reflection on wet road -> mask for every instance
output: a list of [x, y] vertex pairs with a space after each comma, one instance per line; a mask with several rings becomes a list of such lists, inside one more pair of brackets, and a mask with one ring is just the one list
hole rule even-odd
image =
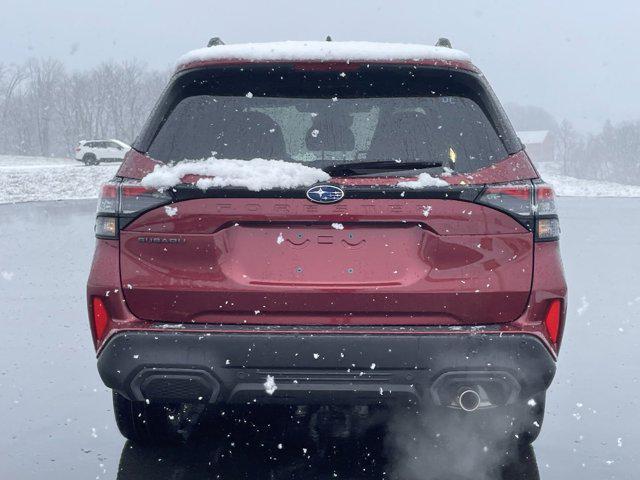
[[390, 478], [423, 480], [492, 479], [539, 479], [533, 448], [510, 445], [490, 453], [481, 445], [468, 447], [462, 451], [451, 447], [446, 441], [433, 438], [427, 440], [421, 432], [406, 432], [403, 441], [410, 445], [415, 442], [415, 453], [420, 452], [420, 456], [408, 456], [390, 443], [390, 433], [371, 431], [364, 437], [317, 438], [306, 429], [284, 431], [283, 426], [277, 422], [264, 420], [223, 426], [217, 425], [221, 434], [198, 439], [193, 445], [178, 447], [142, 447], [127, 443], [123, 447], [117, 476], [118, 480], [136, 480], [144, 478], [181, 479], [185, 480], [218, 479], [354, 479]]
[[[640, 333], [637, 319], [640, 306], [640, 225], [632, 220], [640, 217], [640, 199], [559, 199], [563, 229], [562, 248], [570, 291], [569, 317], [557, 375], [547, 397], [547, 413], [542, 433], [532, 449], [481, 440], [469, 432], [442, 432], [436, 419], [395, 416], [387, 432], [375, 427], [357, 435], [342, 426], [343, 420], [298, 425], [276, 414], [208, 419], [206, 436], [184, 447], [142, 447], [126, 444], [115, 428], [110, 396], [97, 375], [86, 315], [84, 287], [93, 249], [92, 232], [94, 201], [77, 201], [0, 205], [0, 307], [2, 326], [0, 360], [0, 479], [206, 479], [346, 478], [457, 479], [539, 478], [622, 479], [635, 478], [640, 449], [640, 407], [636, 398], [640, 392]], [[330, 431], [317, 432], [323, 424]]]

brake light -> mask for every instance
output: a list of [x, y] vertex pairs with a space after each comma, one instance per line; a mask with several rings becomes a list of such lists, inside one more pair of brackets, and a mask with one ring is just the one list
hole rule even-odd
[[552, 187], [542, 182], [523, 181], [511, 183], [488, 185], [479, 198], [477, 202], [505, 212], [512, 216], [528, 229], [534, 232], [535, 241], [548, 241], [559, 240], [560, 229], [555, 202], [555, 195]]
[[561, 308], [562, 304], [560, 299], [554, 299], [549, 304], [545, 318], [545, 325], [547, 329], [549, 336], [550, 340], [555, 344], [557, 344], [559, 337], [561, 325]]
[[126, 181], [111, 181], [102, 186], [98, 203], [95, 230], [96, 237], [100, 238], [111, 239], [117, 238], [119, 230], [136, 217], [146, 211], [171, 202], [172, 198], [168, 193], [140, 186], [139, 181], [131, 180]]
[[159, 191], [155, 189], [143, 187], [136, 182], [129, 181], [120, 185], [120, 213], [125, 215], [138, 214], [142, 212], [170, 202], [172, 199], [168, 193]]
[[101, 188], [100, 197], [99, 195], [97, 210], [98, 213], [117, 213], [117, 193], [117, 183], [105, 183]]
[[487, 186], [478, 202], [520, 216], [529, 216], [533, 213], [532, 192], [532, 185], [528, 182], [514, 183], [494, 185]]
[[110, 320], [109, 314], [103, 301], [100, 297], [93, 297], [92, 300], [93, 329], [94, 330], [96, 342], [102, 339], [105, 332], [108, 324]]
[[298, 62], [293, 65], [293, 70], [304, 71], [319, 71], [323, 72], [328, 71], [339, 71], [337, 72], [355, 71], [359, 69], [362, 65], [356, 62], [349, 63], [343, 62]]

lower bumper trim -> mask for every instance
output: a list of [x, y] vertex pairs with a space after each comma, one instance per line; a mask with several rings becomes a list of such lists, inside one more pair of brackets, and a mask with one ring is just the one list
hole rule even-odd
[[[359, 405], [401, 402], [447, 405], [450, 401], [439, 393], [456, 390], [450, 385], [464, 385], [466, 381], [487, 384], [507, 403], [528, 398], [548, 388], [555, 373], [555, 361], [543, 343], [534, 336], [526, 334], [505, 335], [477, 333], [415, 335], [311, 334], [223, 333], [155, 332], [123, 332], [113, 336], [98, 356], [98, 369], [105, 384], [130, 399], [220, 403], [353, 404]], [[264, 387], [268, 376], [273, 377], [276, 389]]]

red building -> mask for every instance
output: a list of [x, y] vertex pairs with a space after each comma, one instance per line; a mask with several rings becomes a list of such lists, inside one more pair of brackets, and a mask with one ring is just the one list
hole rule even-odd
[[537, 163], [553, 162], [554, 158], [555, 144], [553, 134], [547, 130], [535, 130], [533, 131], [519, 131], [517, 134], [521, 141], [526, 147], [527, 152], [533, 161]]

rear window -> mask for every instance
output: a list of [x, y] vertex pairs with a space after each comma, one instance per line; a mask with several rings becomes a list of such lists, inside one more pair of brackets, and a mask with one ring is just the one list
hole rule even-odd
[[402, 66], [363, 67], [320, 71], [286, 67], [239, 69], [211, 69], [188, 72], [176, 78], [157, 107], [136, 147], [158, 160], [172, 162], [213, 157], [239, 159], [267, 158], [312, 164], [394, 160], [398, 162], [424, 161], [435, 162], [459, 172], [470, 172], [497, 162], [519, 147], [511, 128], [481, 79], [474, 74], [443, 70]]

